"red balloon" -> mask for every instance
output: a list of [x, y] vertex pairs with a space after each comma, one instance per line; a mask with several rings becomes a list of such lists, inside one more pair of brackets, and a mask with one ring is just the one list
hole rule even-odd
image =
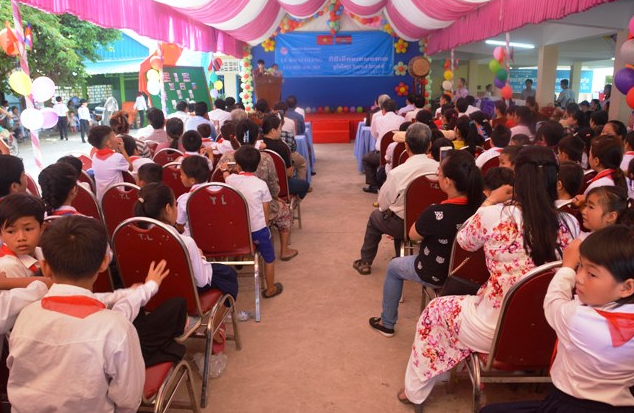
[[501, 89], [501, 96], [505, 99], [511, 99], [513, 94], [513, 90], [512, 89], [508, 84]]
[[626, 101], [629, 107], [633, 109], [634, 109], [634, 87], [630, 89], [626, 95]]
[[160, 71], [163, 67], [163, 62], [161, 58], [157, 56], [153, 56], [150, 60], [150, 63], [153, 69]]
[[343, 107], [343, 111], [344, 113], [348, 113], [349, 112], [349, 108], [347, 107]]
[[[10, 41], [7, 35], [8, 33], [6, 28], [0, 31], [0, 45], [6, 54], [12, 56], [16, 56], [18, 53], [18, 48], [15, 42]], [[10, 29], [13, 33], [15, 37], [15, 31], [12, 29]]]
[[213, 62], [213, 67], [215, 71], [219, 71], [221, 69], [223, 61], [219, 58], [215, 58]]
[[323, 113], [324, 111], [323, 107], [318, 107], [317, 112], [319, 113]]

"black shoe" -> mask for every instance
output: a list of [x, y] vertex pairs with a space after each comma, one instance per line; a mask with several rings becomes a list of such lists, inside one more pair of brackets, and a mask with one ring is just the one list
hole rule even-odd
[[395, 333], [394, 329], [388, 328], [380, 324], [381, 318], [379, 317], [373, 317], [369, 319], [369, 323], [370, 327], [378, 333], [384, 336], [389, 338], [393, 337]]
[[368, 187], [364, 187], [363, 190], [364, 192], [377, 194], [378, 192], [378, 188], [370, 186], [366, 186]]
[[311, 176], [312, 176], [316, 175], [316, 172], [315, 171], [311, 171]]

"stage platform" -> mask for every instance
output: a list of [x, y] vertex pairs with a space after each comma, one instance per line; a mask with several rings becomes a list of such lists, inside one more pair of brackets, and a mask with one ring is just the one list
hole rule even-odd
[[347, 143], [355, 139], [359, 121], [364, 120], [365, 113], [319, 114], [316, 113], [306, 114], [306, 121], [312, 122], [313, 140], [314, 143]]

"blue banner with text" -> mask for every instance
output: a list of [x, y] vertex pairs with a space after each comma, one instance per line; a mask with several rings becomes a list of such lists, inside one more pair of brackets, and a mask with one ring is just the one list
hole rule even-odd
[[353, 32], [339, 33], [335, 36], [326, 33], [304, 32], [276, 35], [275, 58], [284, 77], [374, 76], [388, 76], [393, 73], [394, 59], [393, 37], [384, 32]]

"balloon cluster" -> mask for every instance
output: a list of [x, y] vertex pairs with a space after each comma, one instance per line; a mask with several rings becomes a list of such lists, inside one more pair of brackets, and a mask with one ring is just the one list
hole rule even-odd
[[405, 85], [403, 82], [400, 82], [395, 88], [395, 89], [397, 96], [407, 96], [409, 92], [409, 86]]
[[360, 106], [357, 107], [353, 106], [348, 107], [344, 106], [332, 107], [326, 106], [323, 107], [306, 107], [304, 111], [308, 114], [313, 113], [318, 113], [320, 114], [327, 113], [325, 114], [334, 113], [340, 114], [345, 113], [364, 113], [364, 108]]
[[499, 46], [494, 49], [493, 54], [494, 58], [489, 61], [489, 69], [494, 75], [494, 86], [501, 90], [501, 95], [503, 99], [512, 99], [513, 91], [509, 84], [507, 84], [508, 76], [508, 65], [506, 52], [504, 48]]
[[[424, 90], [423, 94], [426, 100], [429, 100], [432, 92], [431, 75], [432, 71], [430, 67], [429, 74], [425, 78], [421, 79], [421, 82], [424, 86]], [[419, 40], [419, 49], [423, 56], [427, 58], [431, 66], [432, 58], [427, 54], [428, 48], [428, 37]]]
[[321, 12], [315, 14], [312, 18], [305, 19], [301, 19], [297, 20], [289, 16], [285, 16], [280, 23], [278, 28], [278, 32], [283, 34], [294, 31], [304, 25], [308, 22], [315, 18], [323, 15], [323, 11], [319, 11]]
[[344, 8], [340, 0], [330, 0], [330, 3], [327, 8], [329, 13], [329, 19], [327, 20], [327, 24], [330, 29], [331, 35], [335, 35], [340, 29], [340, 22], [341, 16], [344, 10]]
[[380, 16], [366, 17], [362, 17], [350, 12], [346, 10], [346, 14], [353, 19], [363, 25], [376, 28], [381, 27], [388, 22]]
[[628, 40], [624, 42], [620, 49], [620, 56], [626, 63], [625, 68], [619, 70], [614, 76], [614, 86], [622, 93], [626, 96], [626, 102], [630, 108], [634, 109], [634, 18], [633, 16], [629, 23], [629, 33]]
[[242, 65], [240, 74], [241, 84], [241, 88], [240, 97], [244, 105], [247, 112], [251, 112], [253, 105], [253, 96], [252, 59], [251, 46], [245, 45], [243, 49], [243, 54]]
[[[49, 100], [54, 96], [56, 87], [54, 83], [50, 78], [43, 76], [31, 81], [30, 77], [21, 71], [14, 71], [9, 78], [9, 85], [17, 93], [26, 97], [31, 96], [35, 102], [45, 102]], [[52, 108], [44, 108], [40, 110], [33, 108], [27, 108], [21, 113], [20, 118], [22, 125], [30, 130], [35, 130], [52, 127], [56, 125], [58, 120], [58, 116]]]
[[453, 89], [453, 69], [451, 65], [450, 59], [446, 59], [446, 61], [444, 65], [444, 75], [443, 73], [444, 80], [441, 85], [444, 91], [447, 92], [451, 92]]
[[212, 99], [216, 99], [219, 95], [219, 91], [224, 87], [223, 82], [219, 78], [216, 72], [220, 70], [223, 63], [221, 58], [214, 58], [210, 63], [208, 69], [211, 69], [211, 75], [210, 73], [209, 83], [210, 95]]
[[147, 84], [147, 91], [152, 95], [159, 95], [161, 90], [160, 79], [160, 72], [163, 68], [163, 59], [158, 56], [153, 56], [150, 60], [150, 64], [152, 68], [146, 72]]
[[18, 53], [17, 36], [16, 32], [12, 29], [8, 28], [5, 28], [0, 31], [0, 46], [7, 55], [12, 56], [17, 56]]

